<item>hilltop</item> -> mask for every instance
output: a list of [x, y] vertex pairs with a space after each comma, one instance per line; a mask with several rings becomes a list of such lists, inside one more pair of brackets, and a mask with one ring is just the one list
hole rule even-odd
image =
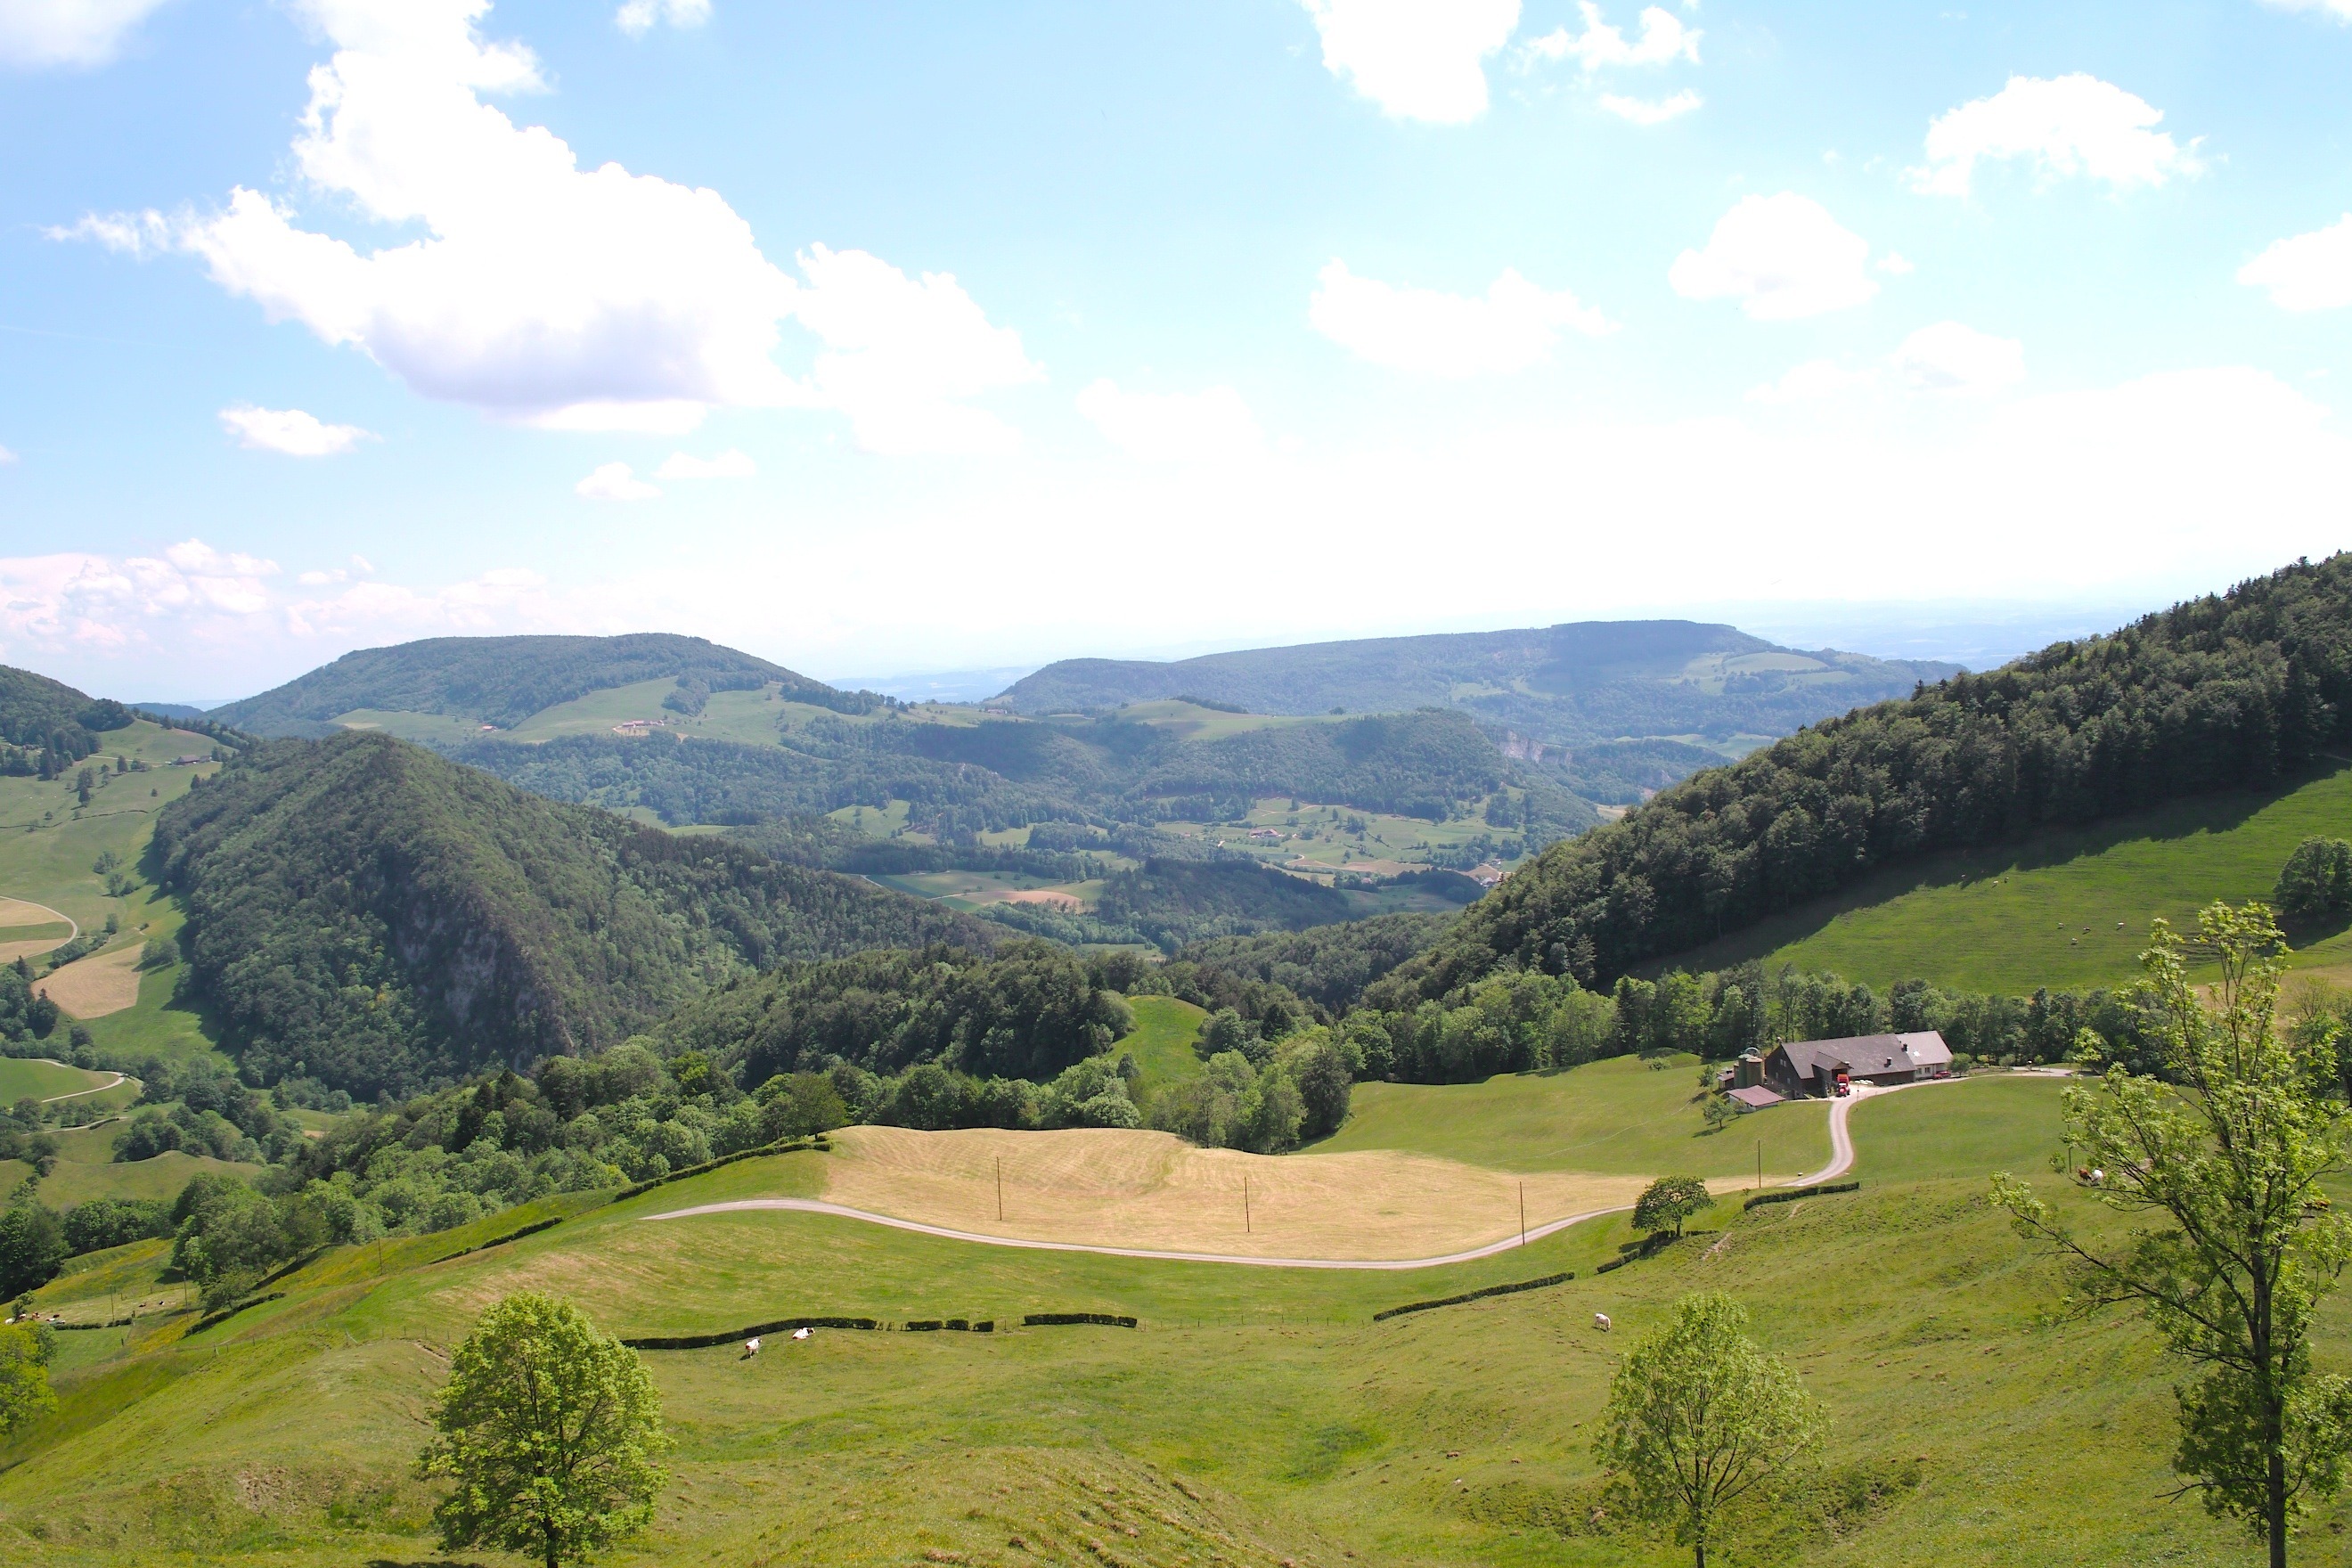
[[132, 721], [132, 712], [118, 701], [93, 698], [68, 685], [29, 670], [0, 666], [0, 742], [15, 747], [47, 750], [76, 761], [96, 750], [99, 735], [122, 729]]
[[1526, 966], [1605, 983], [1634, 967], [1726, 941], [1771, 918], [1945, 854], [2022, 844], [2041, 833], [2114, 821], [2185, 799], [2288, 786], [2352, 736], [2352, 554], [2303, 563], [2146, 617], [2106, 637], [2061, 643], [1984, 676], [1957, 676], [1915, 695], [1812, 726], [1735, 764], [1696, 774], [1614, 825], [1550, 848], [1479, 904], [1409, 972], [1425, 994], [1437, 995], [1499, 967]]
[[649, 633], [604, 637], [546, 636], [434, 638], [353, 652], [272, 690], [212, 710], [207, 718], [265, 737], [323, 735], [352, 714], [418, 713], [508, 729], [532, 715], [595, 691], [660, 679], [675, 680], [682, 695], [679, 711], [698, 711], [711, 692], [777, 688], [792, 700], [844, 711], [863, 711], [882, 700], [869, 694], [849, 694], [767, 661], [694, 637]]
[[1570, 623], [1540, 628], [1342, 641], [1218, 654], [1166, 663], [1089, 658], [1060, 661], [1015, 682], [994, 703], [1022, 713], [1100, 712], [1134, 703], [1184, 697], [1268, 714], [1296, 715], [1399, 711], [1431, 706], [1455, 707], [1507, 735], [1505, 742], [1527, 760], [1567, 768], [1595, 799], [1628, 801], [1716, 759], [1726, 743], [1768, 738], [1851, 708], [1909, 692], [1917, 683], [1957, 674], [1958, 666], [1783, 647], [1726, 625], [1658, 620]]
[[259, 1081], [304, 1075], [368, 1099], [476, 1070], [615, 1044], [719, 979], [776, 962], [940, 940], [985, 949], [995, 928], [854, 879], [784, 864], [723, 839], [669, 836], [600, 812], [548, 802], [390, 736], [354, 731], [322, 742], [281, 741], [258, 747], [162, 812], [153, 846], [161, 880], [186, 902], [190, 990], [217, 1018], [225, 1047]]

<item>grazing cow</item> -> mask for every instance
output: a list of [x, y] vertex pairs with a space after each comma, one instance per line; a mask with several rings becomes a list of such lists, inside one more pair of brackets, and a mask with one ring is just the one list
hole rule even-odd
[[753, 1336], [745, 1342], [743, 1352], [745, 1358], [755, 1357], [760, 1353], [761, 1342], [759, 1336]]
[[1597, 1330], [1603, 1331], [1610, 1331], [1612, 1328], [1612, 1321], [1606, 1313], [1595, 1312], [1594, 1317], [1594, 1325]]
[[792, 1337], [795, 1342], [807, 1341], [811, 1336], [812, 1331], [806, 1327], [802, 1327], [794, 1331]]

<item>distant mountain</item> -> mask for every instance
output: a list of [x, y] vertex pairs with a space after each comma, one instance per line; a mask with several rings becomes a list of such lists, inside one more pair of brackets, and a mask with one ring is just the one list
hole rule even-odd
[[[1013, 684], [996, 701], [1022, 714], [1103, 711], [1133, 702], [1187, 697], [1271, 714], [1399, 711], [1428, 706], [1459, 707], [1501, 735], [1507, 750], [1528, 761], [1560, 765], [1566, 749], [1599, 780], [1681, 776], [1705, 754], [1662, 754], [1654, 746], [1631, 760], [1605, 751], [1587, 759], [1582, 750], [1630, 741], [1700, 737], [1714, 742], [1782, 735], [1811, 721], [1893, 697], [1958, 672], [1955, 665], [1782, 647], [1725, 625], [1655, 620], [1571, 623], [1541, 628], [1322, 643], [1212, 655], [1171, 663], [1076, 658], [1051, 665]], [[1646, 783], [1592, 789], [1593, 799], [1636, 799]]]
[[943, 941], [984, 951], [1003, 930], [856, 879], [788, 865], [715, 837], [678, 837], [600, 812], [549, 802], [383, 733], [350, 731], [325, 741], [262, 743], [160, 814], [154, 837], [166, 885], [186, 900], [190, 984], [252, 1082], [309, 1076], [362, 1097], [405, 1093], [488, 1067], [528, 1068], [540, 1058], [614, 1045], [715, 984], [780, 962]]
[[168, 720], [192, 720], [205, 717], [212, 710], [207, 707], [183, 703], [135, 701], [127, 705], [135, 710]]
[[845, 692], [763, 659], [698, 637], [652, 633], [604, 637], [541, 636], [435, 638], [353, 652], [270, 691], [210, 710], [207, 718], [263, 736], [320, 736], [331, 732], [337, 716], [363, 710], [440, 715], [509, 727], [545, 709], [597, 691], [656, 679], [676, 678], [691, 691], [748, 690], [776, 683], [789, 700], [846, 712], [866, 711], [880, 699]]

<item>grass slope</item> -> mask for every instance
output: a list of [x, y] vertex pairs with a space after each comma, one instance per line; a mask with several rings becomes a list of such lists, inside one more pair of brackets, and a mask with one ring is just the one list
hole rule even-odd
[[115, 1075], [91, 1071], [45, 1060], [0, 1058], [0, 1105], [12, 1105], [21, 1099], [46, 1100], [81, 1093], [112, 1083]]
[[[184, 1340], [184, 1319], [86, 1336], [60, 1380], [65, 1407], [0, 1447], [0, 1554], [71, 1568], [199, 1551], [207, 1561], [288, 1567], [425, 1557], [430, 1491], [408, 1477], [424, 1402], [472, 1315], [510, 1289], [556, 1289], [623, 1333], [706, 1331], [803, 1311], [997, 1318], [1045, 1309], [1136, 1312], [1143, 1328], [927, 1334], [827, 1332], [745, 1363], [731, 1349], [647, 1355], [681, 1446], [653, 1534], [604, 1558], [612, 1563], [1104, 1563], [1492, 1564], [1503, 1568], [1663, 1568], [1687, 1554], [1593, 1520], [1599, 1478], [1587, 1445], [1616, 1354], [1685, 1290], [1720, 1288], [1749, 1303], [1765, 1344], [1793, 1361], [1832, 1417], [1822, 1479], [1748, 1525], [1725, 1558], [1823, 1568], [2078, 1568], [2079, 1564], [2256, 1562], [2242, 1531], [2151, 1500], [2169, 1486], [2171, 1369], [2133, 1319], [2053, 1320], [2059, 1281], [1981, 1202], [1986, 1167], [2054, 1131], [2044, 1089], [1998, 1081], [1902, 1094], [1861, 1109], [1857, 1127], [1964, 1112], [1984, 1133], [1919, 1183], [1878, 1178], [1861, 1194], [1765, 1208], [1622, 1272], [1590, 1277], [1626, 1233], [1601, 1222], [1484, 1263], [1394, 1277], [1175, 1265], [962, 1246], [815, 1215], [735, 1214], [642, 1226], [645, 1213], [820, 1179], [823, 1155], [750, 1162], [600, 1210], [531, 1238], [432, 1267], [430, 1258], [513, 1227], [513, 1215], [457, 1233], [334, 1255], [281, 1285], [289, 1295]], [[1380, 1308], [1569, 1267], [1587, 1276], [1567, 1285], [1372, 1324]], [[2340, 1504], [2310, 1521], [2301, 1560], [2333, 1560]], [[2333, 1367], [2352, 1353], [2340, 1311], [2329, 1317], [2318, 1352]], [[96, 1282], [65, 1280], [44, 1295], [91, 1301]], [[1595, 1310], [1616, 1319], [1616, 1336], [1593, 1332]]]
[[[2088, 828], [2044, 832], [2013, 847], [1945, 856], [1881, 873], [1843, 894], [1797, 909], [1742, 934], [1646, 968], [1716, 968], [1752, 958], [1837, 973], [1880, 987], [1914, 975], [1948, 986], [2018, 994], [2034, 989], [2111, 985], [2135, 979], [2150, 920], [2160, 915], [2186, 927], [2198, 908], [2214, 900], [2268, 899], [2287, 856], [2305, 837], [2352, 837], [2352, 767], [2345, 767], [2276, 792], [2193, 798]], [[2352, 961], [2352, 936], [2338, 935], [2305, 950], [2298, 962], [2318, 965]]]
[[1206, 1010], [1171, 996], [1139, 995], [1128, 998], [1137, 1026], [1118, 1042], [1115, 1050], [1134, 1058], [1141, 1076], [1129, 1087], [1139, 1104], [1148, 1107], [1150, 1098], [1202, 1072], [1203, 1065], [1192, 1047]]
[[1349, 1117], [1339, 1131], [1314, 1147], [1318, 1152], [1393, 1148], [1513, 1171], [1574, 1170], [1648, 1175], [1668, 1173], [1730, 1178], [1755, 1172], [1759, 1144], [1766, 1176], [1800, 1174], [1825, 1164], [1829, 1152], [1824, 1106], [1817, 1102], [1788, 1104], [1740, 1119], [1721, 1133], [1706, 1131], [1695, 1080], [1697, 1058], [1678, 1055], [1656, 1071], [1634, 1058], [1612, 1059], [1554, 1074], [1498, 1076], [1476, 1084], [1435, 1086], [1373, 1083], [1356, 1086]]

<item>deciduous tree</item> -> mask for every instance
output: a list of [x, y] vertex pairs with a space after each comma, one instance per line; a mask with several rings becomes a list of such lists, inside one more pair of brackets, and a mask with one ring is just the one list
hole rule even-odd
[[1786, 1363], [1766, 1357], [1747, 1335], [1747, 1310], [1726, 1294], [1708, 1293], [1684, 1298], [1668, 1324], [1638, 1342], [1615, 1373], [1594, 1452], [1611, 1468], [1615, 1488], [1638, 1517], [1673, 1527], [1678, 1540], [1693, 1546], [1696, 1568], [1705, 1568], [1708, 1545], [1719, 1533], [1725, 1510], [1770, 1484], [1774, 1478], [1811, 1459], [1826, 1425], [1818, 1406]]
[[1713, 1205], [1713, 1199], [1702, 1179], [1693, 1176], [1667, 1176], [1653, 1181], [1637, 1200], [1633, 1215], [1633, 1227], [1647, 1233], [1668, 1232], [1679, 1237], [1684, 1223], [1694, 1215]]
[[418, 1458], [421, 1473], [451, 1475], [457, 1485], [434, 1513], [446, 1551], [477, 1544], [529, 1553], [557, 1568], [648, 1523], [656, 1496], [667, 1478], [658, 1461], [668, 1447], [653, 1384], [635, 1353], [603, 1333], [578, 1309], [544, 1295], [522, 1292], [491, 1306], [453, 1356], [451, 1376], [435, 1400], [431, 1417], [437, 1435]]
[[[2059, 1253], [2070, 1265], [2079, 1310], [2131, 1302], [2143, 1308], [2174, 1354], [2200, 1370], [2199, 1380], [2179, 1390], [2181, 1437], [2173, 1466], [2213, 1514], [2242, 1518], [2267, 1544], [2272, 1568], [2285, 1568], [2290, 1521], [2308, 1498], [2337, 1490], [2352, 1432], [2352, 1382], [2314, 1368], [2310, 1338], [2318, 1306], [2352, 1257], [2352, 1222], [2331, 1209], [2323, 1184], [2347, 1169], [2352, 1115], [2332, 1094], [2337, 1066], [2332, 1029], [2281, 1031], [2273, 1021], [2284, 942], [2267, 908], [2215, 903], [2200, 912], [2193, 942], [2158, 921], [2143, 960], [2159, 1079], [2112, 1065], [2095, 1086], [2065, 1091], [2065, 1136], [2099, 1176], [2098, 1201], [2113, 1212], [2149, 1220], [2120, 1242], [2083, 1233], [2021, 1182], [1998, 1175], [1994, 1193], [2026, 1237]], [[2191, 958], [2218, 959], [2219, 979], [2203, 987], [2189, 976]]]

